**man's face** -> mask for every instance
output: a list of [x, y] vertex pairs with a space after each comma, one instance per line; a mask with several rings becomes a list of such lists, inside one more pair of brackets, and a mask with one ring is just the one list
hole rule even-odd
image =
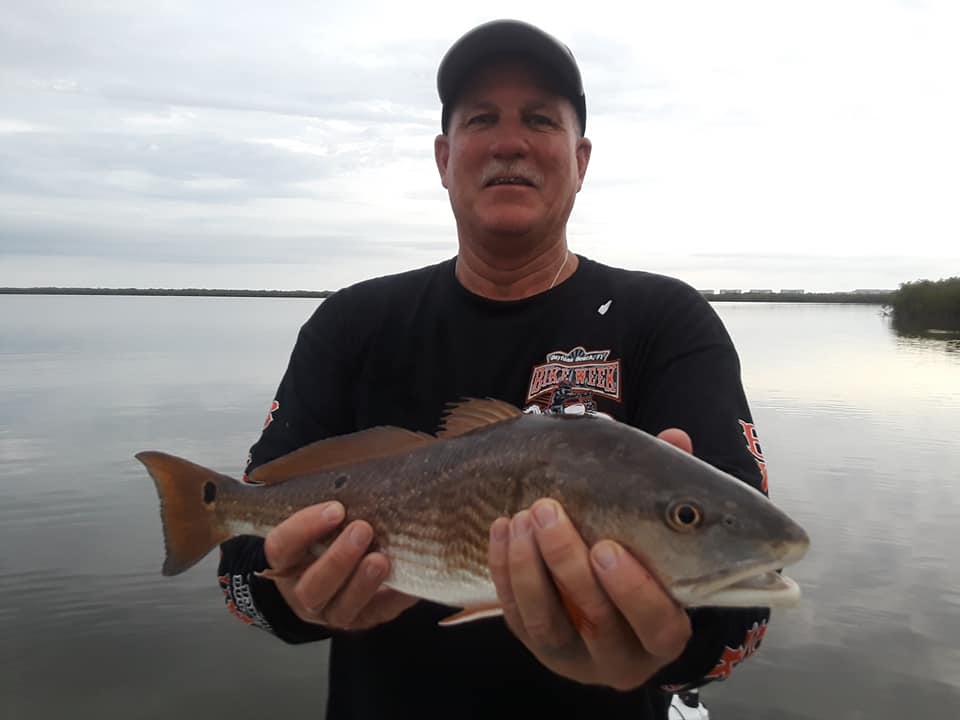
[[547, 89], [533, 69], [523, 64], [510, 62], [488, 66], [477, 73], [464, 91], [452, 112], [447, 135], [438, 136], [435, 143], [435, 155], [442, 182], [448, 190], [461, 237], [482, 238], [486, 236], [512, 237], [528, 235], [539, 239], [563, 231], [586, 171], [591, 149], [589, 140], [580, 137], [578, 117], [569, 100]]

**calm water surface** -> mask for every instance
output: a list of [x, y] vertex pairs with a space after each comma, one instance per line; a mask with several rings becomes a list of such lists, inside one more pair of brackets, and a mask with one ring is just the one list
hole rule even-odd
[[[132, 455], [142, 449], [166, 449], [231, 474], [239, 473], [286, 363], [296, 332], [316, 305], [316, 300], [0, 296], [0, 718], [61, 718], [66, 714], [106, 718], [230, 717], [236, 720], [279, 714], [287, 718], [320, 718], [325, 698], [325, 643], [291, 647], [237, 622], [225, 611], [215, 580], [215, 556], [178, 578], [161, 578], [162, 541], [154, 487]], [[763, 649], [723, 684], [710, 685], [702, 694], [714, 720], [745, 718], [874, 720], [960, 717], [960, 562], [956, 548], [960, 521], [960, 339], [898, 337], [874, 306], [717, 304], [741, 354], [745, 382], [770, 470], [772, 497], [807, 528], [814, 542], [809, 556], [790, 573], [805, 589], [802, 607], [775, 612]]]

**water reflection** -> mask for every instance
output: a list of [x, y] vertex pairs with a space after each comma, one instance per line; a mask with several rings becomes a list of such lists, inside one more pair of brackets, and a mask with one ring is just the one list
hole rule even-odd
[[933, 328], [902, 321], [894, 315], [890, 317], [890, 327], [897, 335], [906, 338], [922, 339], [945, 342], [949, 344], [953, 344], [955, 349], [957, 343], [960, 342], [960, 329], [945, 329]]
[[960, 333], [936, 333], [927, 331], [921, 334], [909, 334], [897, 333], [898, 344], [901, 348], [912, 351], [945, 353], [953, 359], [960, 361]]
[[889, 325], [891, 332], [895, 334], [899, 346], [910, 351], [944, 353], [953, 360], [960, 362], [960, 330], [945, 330], [926, 328], [921, 328], [897, 322], [895, 318], [891, 318]]
[[776, 612], [765, 650], [730, 683], [704, 692], [717, 717], [784, 718], [895, 718], [907, 714], [954, 717], [960, 704], [960, 567], [951, 548], [953, 529], [960, 524], [960, 453], [954, 440], [960, 428], [960, 370], [956, 338], [899, 336], [889, 320], [868, 307], [830, 306], [772, 306], [762, 309], [718, 307], [743, 355], [744, 376], [768, 462], [772, 497], [805, 525], [813, 540], [810, 554], [790, 572], [803, 588], [804, 600], [799, 609]]
[[[263, 717], [282, 696], [288, 717], [317, 717], [324, 695], [325, 644], [289, 647], [230, 618], [214, 581], [215, 557], [179, 578], [161, 578], [162, 540], [155, 491], [132, 454], [142, 449], [169, 449], [232, 475], [241, 468], [297, 334], [316, 302], [277, 299], [117, 298], [0, 298], [0, 546], [11, 551], [0, 555], [0, 716], [54, 718], [80, 706], [88, 716], [168, 717], [179, 714], [215, 717]], [[960, 704], [960, 566], [953, 551], [955, 530], [960, 524], [960, 337], [899, 335], [874, 307], [729, 303], [716, 305], [739, 348], [745, 383], [770, 469], [772, 497], [810, 531], [812, 552], [790, 572], [804, 590], [801, 608], [776, 612], [762, 651], [722, 684], [710, 686], [703, 694], [713, 717], [784, 719], [954, 717]]]

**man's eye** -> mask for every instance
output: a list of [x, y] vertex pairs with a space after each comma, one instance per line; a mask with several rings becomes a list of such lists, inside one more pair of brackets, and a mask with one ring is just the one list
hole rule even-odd
[[532, 116], [528, 119], [530, 123], [535, 126], [545, 126], [552, 127], [556, 125], [553, 119], [547, 116], [537, 114]]
[[467, 121], [467, 125], [484, 125], [492, 123], [495, 119], [493, 114], [489, 113], [484, 113], [469, 117]]

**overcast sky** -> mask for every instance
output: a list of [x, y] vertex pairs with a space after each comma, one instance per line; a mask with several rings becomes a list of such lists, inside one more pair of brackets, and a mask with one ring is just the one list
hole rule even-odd
[[960, 274], [960, 2], [869, 0], [718, 2], [517, 3], [327, 2], [72, 2], [9, 2], [0, 16], [0, 286], [45, 285], [326, 289], [444, 259], [455, 254], [454, 224], [431, 154], [440, 112], [435, 86], [436, 65], [449, 44], [475, 24], [497, 17], [518, 17], [538, 24], [570, 44], [584, 75], [593, 158], [568, 229], [572, 249], [605, 262], [675, 275], [700, 288], [894, 289], [902, 281]]

